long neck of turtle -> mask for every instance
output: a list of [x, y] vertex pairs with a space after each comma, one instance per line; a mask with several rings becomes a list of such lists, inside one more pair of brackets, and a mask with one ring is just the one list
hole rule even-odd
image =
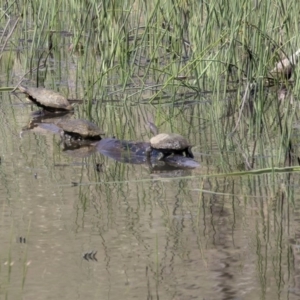
[[155, 135], [157, 135], [159, 131], [158, 130], [157, 126], [153, 123], [149, 121], [148, 120], [148, 125], [152, 134]]
[[151, 131], [153, 135], [158, 135], [159, 131], [157, 127], [156, 126], [153, 128], [152, 129]]

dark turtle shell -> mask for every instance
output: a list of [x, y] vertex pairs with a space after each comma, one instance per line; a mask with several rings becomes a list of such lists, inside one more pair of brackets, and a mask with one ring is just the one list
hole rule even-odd
[[56, 123], [57, 126], [63, 130], [65, 134], [76, 137], [80, 137], [84, 139], [86, 139], [101, 140], [101, 135], [105, 134], [99, 128], [98, 126], [93, 123], [86, 120], [80, 119], [76, 119], [72, 120], [62, 120]]
[[19, 90], [27, 95], [28, 98], [38, 106], [43, 108], [45, 110], [52, 112], [66, 111], [70, 111], [74, 109], [73, 108], [69, 102], [65, 97], [58, 93], [48, 89], [42, 88], [27, 87], [19, 86]]

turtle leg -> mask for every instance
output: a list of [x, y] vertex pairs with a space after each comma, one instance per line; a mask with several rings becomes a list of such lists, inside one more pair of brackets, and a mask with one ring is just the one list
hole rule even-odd
[[188, 147], [185, 149], [185, 153], [186, 157], [194, 158], [194, 156], [191, 150], [192, 147]]
[[165, 153], [167, 152], [161, 152], [162, 154], [162, 156], [157, 159], [160, 160], [160, 161], [165, 159], [167, 157], [171, 155], [173, 153], [167, 153], [169, 152]]
[[64, 140], [65, 138], [65, 134], [63, 130], [60, 130], [59, 134], [60, 134], [61, 139]]
[[152, 150], [151, 146], [149, 146], [145, 149], [146, 159], [146, 164], [148, 165], [150, 173], [152, 172], [152, 168], [153, 168], [151, 161], [151, 156], [153, 148]]

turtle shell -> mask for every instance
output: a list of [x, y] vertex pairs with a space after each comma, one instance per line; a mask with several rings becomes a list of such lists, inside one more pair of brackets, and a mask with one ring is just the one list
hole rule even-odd
[[73, 110], [73, 108], [69, 102], [65, 97], [58, 93], [47, 89], [38, 87], [38, 88], [31, 87], [27, 87], [19, 86], [19, 90], [27, 95], [29, 99], [33, 102], [38, 106], [50, 111], [69, 111]]
[[71, 136], [79, 136], [83, 138], [84, 139], [101, 139], [100, 135], [103, 135], [102, 129], [101, 131], [98, 126], [93, 123], [86, 120], [80, 119], [76, 119], [72, 120], [62, 120], [55, 124], [60, 128], [67, 134]]
[[182, 136], [178, 134], [174, 133], [169, 133], [171, 134], [165, 133], [161, 133], [151, 138], [150, 141], [151, 147], [155, 149], [178, 150], [183, 150], [190, 146], [189, 142]]

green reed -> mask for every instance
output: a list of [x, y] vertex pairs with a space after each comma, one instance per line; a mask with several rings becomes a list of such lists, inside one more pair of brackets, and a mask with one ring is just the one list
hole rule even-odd
[[[246, 1], [226, 3], [170, 0], [148, 3], [144, 1], [80, 1], [72, 0], [67, 3], [62, 1], [49, 4], [50, 9], [38, 1], [25, 2], [21, 5], [8, 5], [0, 21], [5, 25], [7, 17], [21, 16], [16, 27], [10, 26], [11, 34], [2, 35], [2, 41], [11, 49], [18, 44], [18, 38], [23, 38], [25, 47], [21, 54], [23, 72], [32, 85], [41, 85], [60, 90], [69, 97], [84, 99], [79, 116], [102, 120], [103, 102], [112, 101], [108, 123], [115, 118], [119, 107], [124, 106], [124, 118], [116, 117], [120, 124], [125, 120], [134, 133], [136, 124], [127, 115], [129, 105], [150, 105], [148, 109], [164, 130], [180, 130], [182, 119], [187, 119], [183, 127], [196, 145], [204, 141], [198, 126], [199, 121], [205, 122], [210, 138], [221, 152], [236, 151], [241, 158], [253, 161], [257, 153], [272, 152], [273, 145], [281, 145], [274, 158], [265, 160], [266, 165], [282, 164], [292, 130], [293, 120], [287, 116], [295, 116], [295, 110], [288, 104], [279, 105], [276, 97], [277, 89], [271, 91], [264, 85], [270, 71], [283, 55], [291, 55], [300, 45], [296, 32], [295, 12], [299, 6], [297, 1], [286, 4], [276, 0], [272, 5], [266, 1], [255, 3]], [[296, 76], [291, 93], [296, 94], [300, 87]], [[221, 154], [220, 161], [224, 168], [229, 164]], [[110, 130], [122, 136], [121, 127]], [[137, 110], [137, 115], [146, 111], [142, 108]], [[194, 114], [193, 106], [197, 106], [198, 115]], [[185, 106], [189, 100], [191, 110]], [[6, 74], [11, 66], [7, 63]], [[203, 148], [209, 148], [204, 143]]]

